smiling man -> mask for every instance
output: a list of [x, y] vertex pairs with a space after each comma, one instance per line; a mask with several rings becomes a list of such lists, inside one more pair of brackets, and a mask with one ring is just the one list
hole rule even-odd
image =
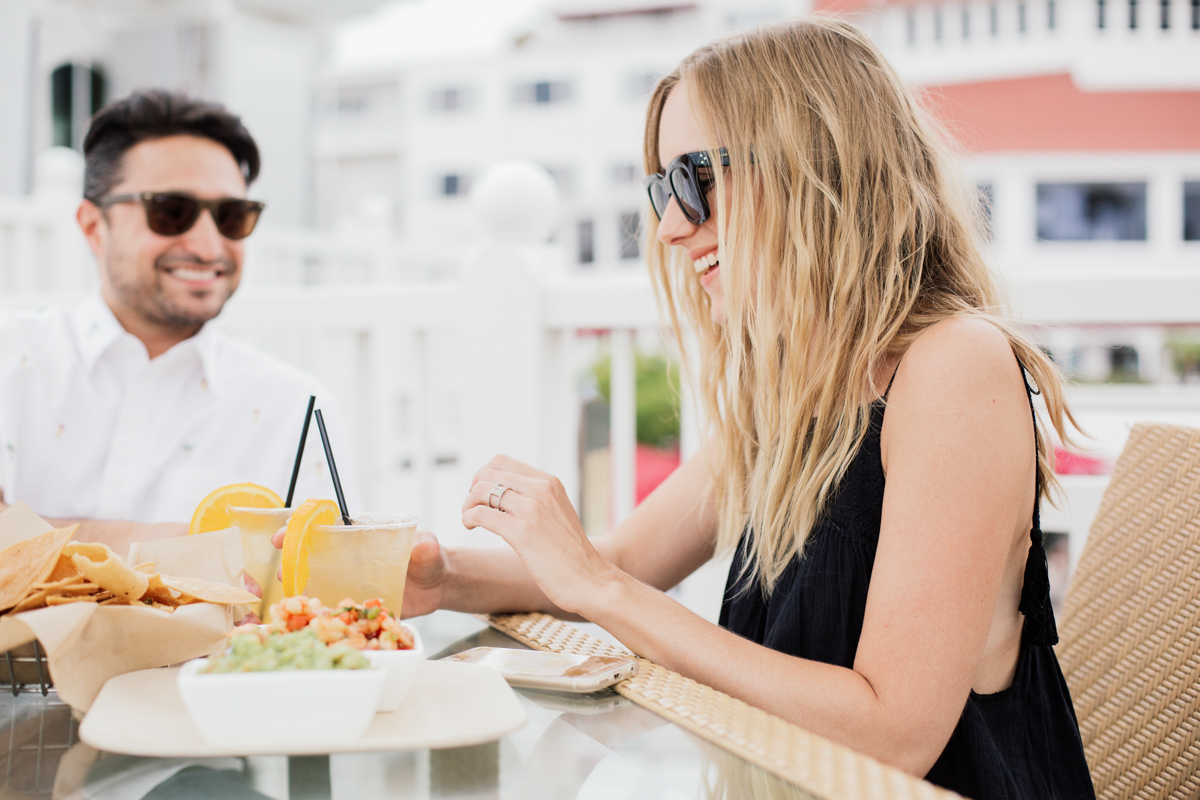
[[[0, 487], [8, 504], [22, 499], [46, 518], [81, 521], [79, 539], [104, 541], [121, 551], [130, 542], [183, 534], [196, 504], [213, 489], [233, 483], [254, 482], [285, 494], [309, 394], [316, 394], [336, 445], [346, 446], [329, 393], [314, 378], [210, 328], [241, 280], [245, 237], [252, 232], [264, 207], [246, 196], [261, 167], [257, 145], [239, 119], [220, 106], [164, 91], [139, 91], [98, 111], [84, 140], [85, 186], [76, 218], [98, 263], [99, 290], [76, 307], [0, 313]], [[333, 490], [319, 445], [310, 437], [295, 497], [332, 497]], [[355, 486], [347, 452], [341, 471], [351, 494]]]

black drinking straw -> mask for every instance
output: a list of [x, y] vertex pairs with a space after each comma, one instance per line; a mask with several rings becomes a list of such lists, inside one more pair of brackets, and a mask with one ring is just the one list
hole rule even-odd
[[291, 508], [295, 489], [301, 465], [304, 449], [316, 398], [313, 394], [309, 399], [290, 483], [284, 508]]
[[348, 513], [348, 508], [344, 496], [323, 418], [322, 412], [318, 409], [314, 412], [334, 486], [340, 510], [343, 518], [344, 524], [348, 526], [353, 524]]

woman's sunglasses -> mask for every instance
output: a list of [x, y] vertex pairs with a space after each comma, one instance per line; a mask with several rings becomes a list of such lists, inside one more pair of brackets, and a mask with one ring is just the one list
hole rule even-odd
[[206, 200], [181, 192], [143, 192], [134, 194], [123, 194], [92, 201], [103, 209], [117, 203], [140, 202], [144, 209], [148, 226], [154, 233], [164, 236], [176, 236], [184, 234], [193, 227], [203, 210], [208, 210], [220, 234], [229, 240], [241, 240], [252, 232], [265, 205], [264, 203], [235, 198], [227, 198]]
[[[702, 225], [711, 215], [707, 197], [715, 181], [712, 163], [708, 150], [683, 154], [668, 164], [663, 173], [655, 173], [643, 179], [653, 208], [660, 221], [665, 214], [670, 199], [674, 196], [685, 218], [693, 225]], [[729, 166], [730, 162], [727, 148], [719, 148], [720, 166]]]

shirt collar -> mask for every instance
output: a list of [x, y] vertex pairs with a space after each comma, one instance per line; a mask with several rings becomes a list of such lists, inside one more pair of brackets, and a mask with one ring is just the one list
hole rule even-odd
[[[122, 337], [133, 336], [124, 329], [98, 291], [90, 294], [73, 312], [73, 325], [77, 346], [86, 370], [90, 372], [99, 358]], [[206, 383], [215, 392], [218, 388], [218, 334], [209, 322], [205, 324], [196, 335], [174, 346], [164, 356], [180, 351], [193, 350], [199, 359]]]
[[86, 370], [90, 372], [101, 355], [124, 336], [128, 335], [98, 292], [93, 292], [73, 310], [72, 318], [76, 343]]

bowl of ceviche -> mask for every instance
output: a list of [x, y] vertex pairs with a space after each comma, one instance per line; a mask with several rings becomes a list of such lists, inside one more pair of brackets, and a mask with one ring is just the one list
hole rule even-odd
[[386, 678], [377, 708], [381, 712], [390, 712], [399, 708], [413, 684], [419, 664], [427, 657], [416, 627], [400, 621], [376, 598], [359, 604], [348, 598], [331, 608], [324, 607], [318, 598], [295, 596], [272, 606], [270, 631], [312, 630], [319, 639], [331, 646], [347, 645], [361, 652], [374, 668], [384, 671]]

